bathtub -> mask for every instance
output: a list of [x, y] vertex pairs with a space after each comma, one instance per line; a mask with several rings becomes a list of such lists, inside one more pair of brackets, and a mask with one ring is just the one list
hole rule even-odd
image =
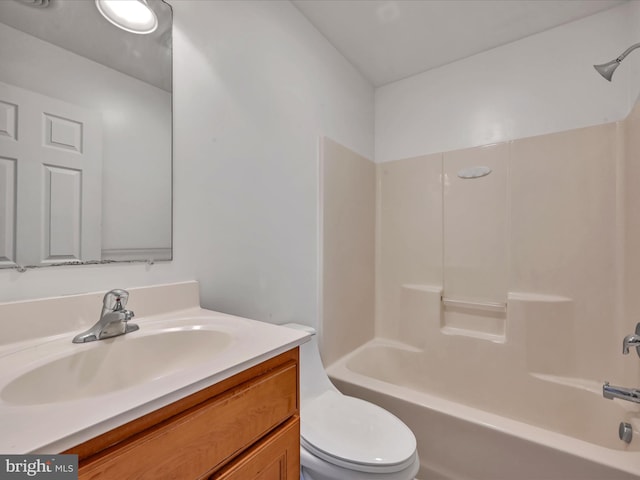
[[[411, 346], [393, 341], [374, 339], [327, 367], [330, 378], [342, 392], [374, 402], [392, 412], [410, 426], [416, 435], [421, 463], [419, 480], [544, 480], [568, 480], [572, 479], [613, 480], [640, 479], [640, 423], [639, 406], [628, 402], [605, 400], [601, 394], [602, 383], [545, 375], [529, 374], [521, 381], [502, 381], [499, 375], [483, 375], [479, 380], [470, 371], [466, 377], [440, 368], [442, 359], [434, 358]], [[621, 421], [632, 423], [635, 437], [629, 445], [618, 438], [618, 426]]]

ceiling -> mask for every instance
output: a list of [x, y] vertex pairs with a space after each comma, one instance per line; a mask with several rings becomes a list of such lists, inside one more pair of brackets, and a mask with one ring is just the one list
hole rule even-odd
[[[39, 0], [0, 0], [0, 21], [5, 24], [89, 59], [171, 92], [171, 8], [161, 0], [152, 0], [148, 2], [157, 14], [159, 26], [157, 30], [147, 35], [139, 35], [126, 32], [115, 27], [102, 18], [93, 1], [85, 0], [50, 0], [46, 3]], [[46, 6], [39, 7], [40, 2]]]
[[[292, 2], [329, 41], [375, 86], [380, 86], [496, 47], [615, 6], [630, 0], [292, 0]], [[170, 61], [171, 49], [171, 11], [162, 0], [148, 0], [159, 16], [160, 28], [151, 35], [134, 35], [119, 30], [100, 17], [93, 0], [50, 0], [47, 9], [27, 5], [42, 0], [0, 0], [0, 21], [49, 42], [169, 91], [171, 87]]]
[[292, 2], [327, 39], [376, 87], [456, 61], [622, 4], [629, 0], [292, 0]]

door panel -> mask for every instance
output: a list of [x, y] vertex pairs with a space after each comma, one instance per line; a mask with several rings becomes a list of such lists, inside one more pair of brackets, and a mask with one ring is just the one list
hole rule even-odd
[[[15, 234], [14, 257], [3, 260], [7, 248], [0, 239], [0, 262], [13, 262], [23, 266], [45, 265], [52, 262], [94, 260], [101, 257], [102, 125], [101, 117], [99, 113], [62, 101], [0, 82], [0, 158], [13, 160], [15, 167]], [[0, 180], [0, 215], [11, 209], [8, 199], [12, 194], [10, 187]], [[5, 214], [0, 225], [0, 238], [11, 237], [9, 215]]]
[[16, 193], [15, 189], [16, 181], [16, 158], [0, 157], [0, 266], [11, 266], [15, 264], [15, 246], [16, 224], [16, 206], [15, 197]]

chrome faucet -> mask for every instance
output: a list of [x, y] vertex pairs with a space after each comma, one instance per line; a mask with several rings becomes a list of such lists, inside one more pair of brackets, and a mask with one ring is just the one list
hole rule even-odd
[[[609, 382], [605, 382], [602, 389], [603, 398], [612, 399], [616, 398], [636, 403], [640, 403], [640, 389], [622, 387], [609, 385]], [[631, 334], [624, 337], [622, 348], [622, 353], [626, 355], [629, 354], [631, 348], [635, 347], [639, 357], [640, 355], [640, 323], [638, 323], [635, 330], [635, 334]]]
[[605, 382], [603, 386], [603, 397], [608, 399], [612, 399], [616, 398], [628, 401], [635, 403], [640, 403], [640, 390], [636, 389], [609, 385], [609, 382]]
[[134, 312], [124, 308], [128, 300], [129, 294], [126, 290], [116, 289], [108, 292], [103, 299], [103, 306], [99, 321], [89, 329], [73, 338], [73, 343], [84, 343], [118, 336], [138, 330], [139, 326], [136, 324], [127, 323], [134, 317]]
[[639, 357], [640, 355], [640, 323], [638, 323], [635, 330], [635, 334], [631, 334], [626, 336], [623, 341], [623, 354], [629, 354], [630, 347], [635, 347]]

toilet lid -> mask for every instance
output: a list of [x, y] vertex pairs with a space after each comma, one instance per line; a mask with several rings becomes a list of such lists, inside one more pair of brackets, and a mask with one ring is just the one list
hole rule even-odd
[[333, 391], [327, 391], [315, 399], [303, 404], [301, 414], [301, 445], [311, 453], [333, 464], [354, 470], [366, 472], [384, 472], [388, 473], [400, 471], [413, 463], [416, 457], [416, 440], [410, 429], [396, 417], [387, 411], [373, 404], [356, 398], [343, 395]]

